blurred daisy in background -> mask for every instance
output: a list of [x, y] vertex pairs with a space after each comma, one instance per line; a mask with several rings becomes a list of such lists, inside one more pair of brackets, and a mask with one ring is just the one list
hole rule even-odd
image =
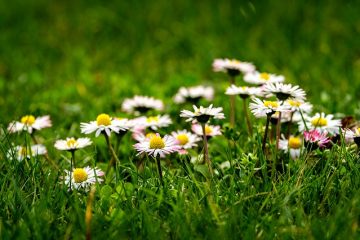
[[122, 109], [124, 112], [131, 113], [139, 114], [142, 113], [142, 114], [146, 113], [151, 110], [154, 110], [161, 111], [164, 109], [164, 105], [162, 101], [154, 98], [152, 97], [135, 95], [133, 98], [128, 98], [123, 101], [122, 105]]
[[310, 113], [312, 111], [313, 105], [307, 102], [301, 101], [303, 100], [297, 100], [289, 99], [285, 101], [285, 105], [291, 110], [289, 111], [296, 112], [300, 112], [301, 110], [301, 113], [306, 114]]
[[36, 117], [36, 118], [32, 115], [26, 115], [22, 117], [20, 121], [14, 121], [9, 124], [7, 130], [11, 133], [19, 132], [22, 131], [26, 131], [30, 133], [31, 134], [36, 130], [40, 130], [44, 128], [52, 127], [52, 123], [50, 119], [50, 116], [46, 115], [47, 116]]
[[225, 72], [229, 74], [231, 76], [236, 76], [242, 73], [244, 74], [255, 71], [255, 67], [252, 63], [239, 61], [240, 60], [230, 59], [215, 59], [212, 64], [214, 72]]
[[176, 139], [179, 146], [184, 149], [189, 149], [197, 146], [197, 142], [201, 140], [202, 139], [198, 136], [186, 130], [180, 130], [176, 131], [175, 133], [175, 131], [170, 134]]
[[344, 134], [345, 140], [347, 142], [355, 142], [359, 147], [360, 145], [360, 127], [354, 127], [356, 128], [348, 129], [342, 129], [342, 133]]
[[227, 95], [237, 95], [244, 99], [245, 98], [247, 98], [251, 96], [262, 96], [262, 89], [257, 87], [239, 86], [241, 87], [239, 87], [235, 85], [230, 85], [232, 86], [228, 87], [225, 93]]
[[264, 72], [260, 73], [261, 72], [248, 72], [244, 77], [244, 81], [251, 84], [261, 85], [269, 83], [277, 83], [282, 82], [285, 80], [284, 76], [280, 75], [277, 75]]
[[279, 143], [279, 149], [283, 150], [286, 154], [288, 151], [292, 159], [296, 159], [299, 158], [301, 150], [302, 143], [302, 139], [298, 137], [292, 136], [289, 137], [289, 139], [285, 139], [283, 135]]
[[46, 148], [44, 145], [40, 144], [35, 144], [37, 145], [27, 146], [17, 146], [13, 148], [8, 150], [7, 157], [10, 158], [14, 157], [19, 161], [21, 161], [26, 158], [30, 159], [31, 157], [35, 157], [41, 155], [45, 155], [47, 152]]
[[92, 121], [89, 123], [81, 123], [80, 125], [81, 129], [81, 133], [88, 134], [95, 132], [95, 136], [98, 137], [101, 133], [105, 133], [107, 136], [111, 136], [111, 132], [119, 133], [119, 131], [126, 131], [130, 128], [126, 125], [122, 125], [122, 122], [118, 120], [112, 118], [107, 114], [103, 113], [99, 115], [98, 115], [96, 119], [96, 121]]
[[145, 138], [140, 142], [134, 145], [134, 147], [138, 152], [137, 156], [138, 155], [145, 153], [155, 158], [158, 156], [163, 157], [168, 154], [178, 151], [180, 148], [177, 141], [174, 137], [167, 135], [166, 134], [163, 138], [158, 134], [156, 134]]
[[[323, 113], [316, 113], [314, 116], [310, 117], [306, 116], [305, 121], [300, 121], [298, 122], [299, 126], [299, 131], [301, 132], [307, 129], [308, 130], [313, 130], [315, 129], [322, 133], [323, 132], [325, 132], [331, 134], [337, 134], [339, 133], [339, 129], [341, 126], [341, 120], [337, 119], [333, 119], [334, 116], [332, 114], [326, 115], [326, 114], [322, 112]], [[306, 123], [306, 128], [305, 126]]]
[[74, 151], [78, 149], [84, 148], [91, 145], [92, 143], [92, 141], [88, 138], [80, 138], [76, 139], [72, 137], [70, 138], [66, 138], [66, 140], [57, 140], [54, 145], [58, 150]]
[[193, 105], [194, 112], [193, 112], [186, 110], [182, 110], [180, 116], [181, 117], [187, 118], [186, 122], [187, 121], [191, 121], [196, 120], [201, 123], [205, 123], [211, 118], [220, 119], [224, 119], [225, 117], [223, 113], [222, 112], [223, 108], [221, 107], [213, 108], [213, 107], [212, 103], [210, 106], [206, 108], [202, 106], [201, 106], [198, 108], [197, 106]]
[[102, 176], [103, 177], [104, 176], [104, 172], [97, 168], [92, 168], [88, 166], [84, 168], [75, 168], [71, 171], [69, 171], [65, 170], [66, 175], [65, 176], [64, 181], [67, 186], [68, 186], [69, 190], [69, 191], [74, 189], [79, 190], [89, 191], [91, 185], [92, 185], [98, 182], [99, 183], [103, 182]]
[[[206, 124], [205, 127], [205, 133], [208, 138], [210, 137], [219, 136], [217, 135], [222, 135], [221, 131], [221, 127], [217, 125], [210, 125]], [[202, 127], [200, 124], [196, 123], [194, 123], [191, 128], [194, 133], [199, 136], [203, 136], [203, 132]]]
[[169, 126], [171, 123], [172, 125], [172, 121], [169, 116], [170, 115], [156, 115], [158, 116], [141, 117], [137, 118], [136, 121], [138, 126], [141, 126], [145, 128], [149, 128], [153, 130], [157, 130], [157, 129]]
[[181, 87], [179, 90], [173, 98], [175, 103], [180, 103], [191, 102], [195, 104], [197, 104], [200, 99], [205, 99], [209, 101], [212, 101], [214, 97], [214, 91], [213, 87], [207, 86], [203, 86], [199, 85], [201, 86], [187, 87], [189, 88]]
[[263, 90], [264, 94], [268, 97], [275, 95], [280, 101], [284, 101], [288, 99], [292, 99], [297, 101], [301, 101], [305, 100], [306, 92], [298, 86], [293, 86], [290, 84], [285, 84], [277, 82], [278, 83], [268, 83], [264, 85]]

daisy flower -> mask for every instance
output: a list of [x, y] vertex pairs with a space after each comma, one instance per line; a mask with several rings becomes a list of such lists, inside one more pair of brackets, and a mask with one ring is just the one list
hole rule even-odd
[[273, 94], [281, 101], [288, 100], [286, 99], [291, 99], [299, 101], [303, 101], [305, 98], [306, 94], [304, 90], [303, 90], [298, 86], [293, 86], [290, 84], [277, 83], [266, 83], [263, 89], [264, 93], [268, 95], [268, 97], [273, 95]]
[[[206, 124], [205, 127], [205, 132], [207, 137], [213, 137], [218, 135], [222, 135], [221, 131], [221, 127], [217, 125], [210, 125]], [[192, 128], [191, 128], [194, 133], [199, 136], [203, 136], [202, 126], [199, 124], [196, 123], [192, 125]]]
[[201, 123], [205, 123], [212, 117], [216, 119], [224, 119], [225, 117], [223, 113], [222, 112], [223, 108], [222, 107], [214, 108], [213, 107], [212, 103], [210, 106], [206, 108], [202, 106], [201, 105], [199, 109], [197, 106], [193, 105], [194, 112], [193, 112], [186, 110], [182, 110], [180, 116], [180, 117], [189, 118], [185, 121], [191, 121], [196, 120]]
[[9, 150], [7, 156], [9, 158], [15, 156], [18, 161], [22, 161], [23, 159], [28, 158], [35, 157], [39, 155], [45, 155], [47, 152], [46, 148], [44, 145], [40, 144], [35, 144], [37, 145], [27, 146], [17, 146], [14, 148]]
[[261, 85], [269, 83], [275, 83], [282, 82], [285, 80], [284, 76], [280, 75], [277, 75], [264, 72], [260, 73], [261, 72], [248, 72], [244, 77], [244, 81], [251, 84]]
[[292, 136], [290, 136], [289, 139], [285, 139], [283, 136], [280, 140], [279, 145], [279, 149], [283, 150], [285, 153], [289, 152], [292, 159], [296, 159], [299, 158], [301, 150], [302, 142], [301, 138]]
[[320, 147], [325, 147], [328, 142], [330, 142], [330, 138], [327, 137], [327, 133], [325, 132], [321, 132], [316, 129], [315, 129], [308, 131], [304, 131], [304, 137], [305, 147], [306, 147], [310, 150], [314, 150]]
[[289, 99], [285, 101], [285, 105], [289, 107], [290, 111], [295, 112], [300, 112], [301, 110], [301, 113], [306, 114], [310, 113], [312, 111], [313, 105], [307, 102], [301, 101], [303, 100], [297, 100]]
[[96, 119], [96, 121], [92, 121], [89, 123], [81, 123], [80, 125], [81, 129], [81, 133], [88, 134], [95, 132], [95, 136], [98, 137], [101, 133], [105, 132], [106, 136], [110, 136], [111, 132], [114, 132], [119, 133], [119, 131], [124, 131], [128, 130], [128, 126], [122, 125], [122, 122], [118, 120], [114, 119], [113, 119], [107, 114], [103, 113], [99, 115], [98, 115]]
[[46, 115], [47, 116], [36, 117], [36, 118], [32, 115], [26, 115], [21, 118], [20, 122], [18, 121], [14, 121], [9, 124], [8, 128], [7, 128], [10, 133], [13, 133], [22, 131], [26, 131], [30, 133], [30, 135], [33, 131], [37, 130], [40, 130], [44, 128], [51, 127], [52, 125], [50, 118], [50, 116]]
[[122, 109], [124, 112], [131, 113], [137, 113], [135, 114], [141, 113], [145, 113], [152, 109], [156, 110], [161, 111], [164, 109], [164, 105], [162, 101], [154, 98], [152, 97], [135, 95], [133, 98], [128, 98], [123, 101], [122, 105]]
[[201, 140], [201, 138], [194, 134], [186, 130], [179, 130], [175, 132], [172, 132], [172, 136], [176, 139], [179, 146], [184, 149], [189, 149], [193, 147], [197, 146], [197, 142]]
[[142, 126], [145, 128], [151, 128], [152, 130], [156, 130], [159, 128], [161, 128], [169, 126], [171, 123], [172, 125], [172, 121], [169, 116], [170, 115], [159, 115], [155, 116], [145, 117], [140, 117], [136, 119], [138, 125]]
[[233, 60], [227, 59], [215, 59], [212, 64], [214, 72], [226, 72], [231, 76], [237, 76], [240, 72], [245, 74], [246, 73], [255, 71], [255, 67], [252, 63], [246, 62], [242, 62], [238, 60], [232, 59]]
[[348, 129], [343, 129], [342, 131], [344, 135], [346, 142], [350, 142], [354, 141], [359, 147], [360, 145], [360, 127], [356, 127], [358, 128]]
[[134, 146], [138, 152], [137, 156], [143, 153], [147, 153], [148, 155], [154, 157], [155, 159], [158, 155], [162, 158], [166, 156], [165, 155], [178, 151], [180, 148], [178, 144], [177, 145], [177, 140], [171, 136], [167, 135], [166, 134], [163, 138], [158, 134], [155, 135], [149, 138], [145, 138], [143, 141], [136, 144]]
[[278, 101], [274, 101], [262, 100], [256, 97], [251, 100], [254, 102], [250, 103], [249, 107], [254, 115], [255, 117], [260, 118], [273, 115], [276, 112], [288, 112], [289, 110], [289, 108]]
[[78, 149], [84, 148], [92, 144], [92, 141], [88, 138], [80, 138], [76, 139], [72, 137], [70, 138], [66, 138], [66, 140], [57, 140], [54, 145], [58, 150], [74, 151]]
[[104, 179], [100, 178], [104, 176], [104, 172], [97, 168], [92, 169], [92, 168], [88, 166], [84, 168], [75, 168], [71, 171], [69, 171], [65, 170], [66, 175], [64, 179], [65, 184], [68, 185], [70, 191], [74, 189], [79, 190], [89, 191], [91, 185], [95, 184], [97, 182], [101, 183]]
[[199, 85], [201, 86], [188, 87], [190, 88], [181, 87], [174, 97], [174, 99], [173, 97], [175, 103], [183, 103], [187, 101], [195, 103], [202, 98], [203, 98], [209, 101], [213, 100], [214, 95], [214, 91], [213, 87], [208, 86], [210, 87], [203, 86]]
[[[317, 113], [312, 117], [306, 117], [305, 120], [306, 125], [309, 131], [315, 129], [322, 133], [322, 132], [326, 132], [330, 134], [337, 134], [339, 133], [339, 129], [341, 126], [341, 120], [335, 119], [333, 119], [333, 114], [325, 115], [325, 113]], [[305, 125], [303, 121], [299, 121], [301, 122], [298, 122], [299, 126], [299, 131], [303, 132], [306, 128]]]
[[228, 87], [225, 93], [227, 95], [238, 95], [242, 98], [247, 98], [250, 96], [262, 96], [262, 89], [255, 87], [250, 87], [244, 86], [238, 87], [233, 84], [229, 87]]

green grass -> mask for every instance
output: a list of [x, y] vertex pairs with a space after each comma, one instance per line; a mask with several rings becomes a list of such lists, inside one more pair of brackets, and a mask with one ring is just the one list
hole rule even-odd
[[[59, 166], [61, 170], [55, 170], [41, 157], [19, 162], [5, 156], [12, 143], [19, 144], [24, 142], [24, 135], [1, 135], [0, 176], [0, 239], [54, 239], [85, 238], [85, 214], [87, 194], [69, 193], [59, 179], [65, 169], [69, 169], [69, 155], [53, 148], [54, 141], [69, 136], [80, 136], [80, 122], [90, 121], [102, 112], [125, 116], [120, 110], [123, 99], [138, 94], [149, 95], [163, 99], [172, 118], [176, 120], [182, 107], [173, 104], [171, 99], [179, 87], [206, 83], [215, 87], [214, 105], [224, 107], [224, 113], [228, 113], [228, 98], [223, 94], [228, 84], [227, 75], [212, 72], [211, 65], [214, 58], [227, 57], [253, 62], [261, 70], [285, 75], [288, 82], [300, 85], [307, 93], [316, 110], [360, 117], [359, 93], [360, 89], [359, 1], [287, 1], [168, 1], [110, 1], [15, 1], [0, 1], [0, 123], [5, 130], [9, 122], [29, 113], [36, 115], [51, 115], [53, 127], [39, 132], [37, 138], [48, 147], [49, 155]], [[93, 207], [91, 230], [93, 239], [145, 238], [202, 239], [255, 239], [359, 239], [360, 196], [359, 192], [360, 178], [359, 156], [355, 149], [340, 145], [323, 152], [319, 151], [294, 162], [285, 155], [281, 155], [281, 162], [285, 164], [284, 170], [279, 167], [276, 180], [270, 177], [271, 170], [261, 152], [261, 131], [264, 121], [253, 119], [255, 130], [260, 132], [249, 139], [239, 107], [237, 134], [225, 131], [224, 136], [210, 140], [210, 153], [215, 169], [224, 161], [233, 161], [232, 166], [209, 181], [201, 174], [203, 170], [172, 154], [164, 165], [166, 188], [159, 188], [156, 167], [149, 158], [143, 173], [136, 168], [137, 160], [130, 136], [126, 136], [121, 146], [119, 178], [113, 179], [114, 171], [107, 177], [104, 184], [97, 185]], [[80, 165], [98, 166], [105, 170], [110, 157], [104, 139], [92, 137], [94, 144], [77, 155]], [[161, 132], [165, 133], [190, 124], [180, 121]], [[226, 128], [226, 121], [217, 121]]]

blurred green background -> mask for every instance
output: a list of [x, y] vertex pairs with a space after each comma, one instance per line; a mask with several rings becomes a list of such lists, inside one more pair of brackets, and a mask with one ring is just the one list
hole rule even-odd
[[93, 119], [99, 112], [114, 112], [119, 110], [122, 100], [135, 94], [150, 95], [168, 100], [168, 104], [179, 87], [205, 83], [214, 85], [217, 91], [215, 102], [219, 104], [224, 97], [223, 93], [228, 83], [225, 74], [213, 73], [211, 67], [214, 58], [227, 57], [253, 62], [261, 70], [285, 75], [288, 82], [298, 84], [308, 92], [309, 100], [327, 113], [338, 112], [360, 116], [359, 94], [360, 90], [360, 1], [194, 1], [95, 1], [49, 1], [45, 0], [27, 1], [16, 0], [8, 1], [2, 0], [0, 4], [0, 106], [1, 122], [6, 123], [27, 113], [40, 114], [51, 114], [55, 122]]

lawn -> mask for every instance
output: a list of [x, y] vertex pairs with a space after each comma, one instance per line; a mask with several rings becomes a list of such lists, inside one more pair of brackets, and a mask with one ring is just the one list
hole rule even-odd
[[[254, 134], [248, 133], [240, 98], [236, 99], [236, 127], [229, 125], [229, 97], [224, 93], [230, 84], [226, 73], [213, 72], [212, 65], [215, 58], [230, 58], [251, 62], [261, 71], [283, 75], [288, 83], [300, 86], [306, 93], [307, 101], [313, 104], [313, 113], [322, 112], [334, 115], [336, 120], [350, 115], [355, 121], [360, 119], [360, 1], [214, 1], [48, 1], [44, 0], [28, 1], [0, 1], [0, 123], [2, 130], [0, 134], [0, 239], [83, 239], [89, 237], [96, 239], [204, 239], [358, 239], [360, 235], [360, 163], [357, 145], [348, 143], [341, 134], [331, 147], [313, 150], [303, 147], [299, 158], [293, 161], [288, 154], [276, 150], [276, 142], [269, 137], [266, 151], [261, 150], [266, 118], [258, 119], [250, 113]], [[202, 141], [186, 155], [173, 153], [161, 160], [164, 179], [164, 186], [159, 180], [156, 160], [145, 154], [138, 155], [130, 132], [118, 139], [114, 133], [110, 137], [111, 144], [118, 147], [114, 158], [103, 136], [86, 135], [81, 132], [81, 123], [94, 121], [101, 112], [123, 118], [135, 118], [121, 109], [123, 101], [136, 95], [151, 96], [164, 102], [164, 110], [158, 113], [170, 115], [173, 125], [155, 130], [163, 136], [179, 129], [191, 129], [191, 124], [179, 116], [182, 109], [192, 110], [191, 104], [175, 104], [172, 98], [182, 86], [188, 87], [202, 84], [215, 88], [214, 107], [222, 107], [226, 118], [212, 120], [212, 124], [220, 125], [222, 135], [209, 139], [209, 157], [215, 173], [211, 174], [206, 163], [194, 165], [194, 159], [202, 159]], [[92, 191], [69, 191], [63, 179], [66, 170], [71, 170], [71, 154], [54, 148], [55, 141], [68, 137], [89, 137], [94, 144], [76, 152], [77, 165], [95, 167], [105, 172], [104, 181], [96, 184]], [[31, 134], [24, 132], [10, 134], [7, 129], [11, 122], [29, 114], [36, 116], [49, 115], [53, 126]], [[47, 148], [47, 156], [36, 156], [18, 161], [12, 149], [17, 145], [29, 145], [35, 140]], [[299, 136], [303, 134], [293, 123], [291, 133]], [[248, 85], [241, 76], [236, 78], [236, 85]], [[116, 158], [116, 164], [107, 172], [108, 163]], [[211, 103], [203, 99], [199, 104], [206, 107]]]

